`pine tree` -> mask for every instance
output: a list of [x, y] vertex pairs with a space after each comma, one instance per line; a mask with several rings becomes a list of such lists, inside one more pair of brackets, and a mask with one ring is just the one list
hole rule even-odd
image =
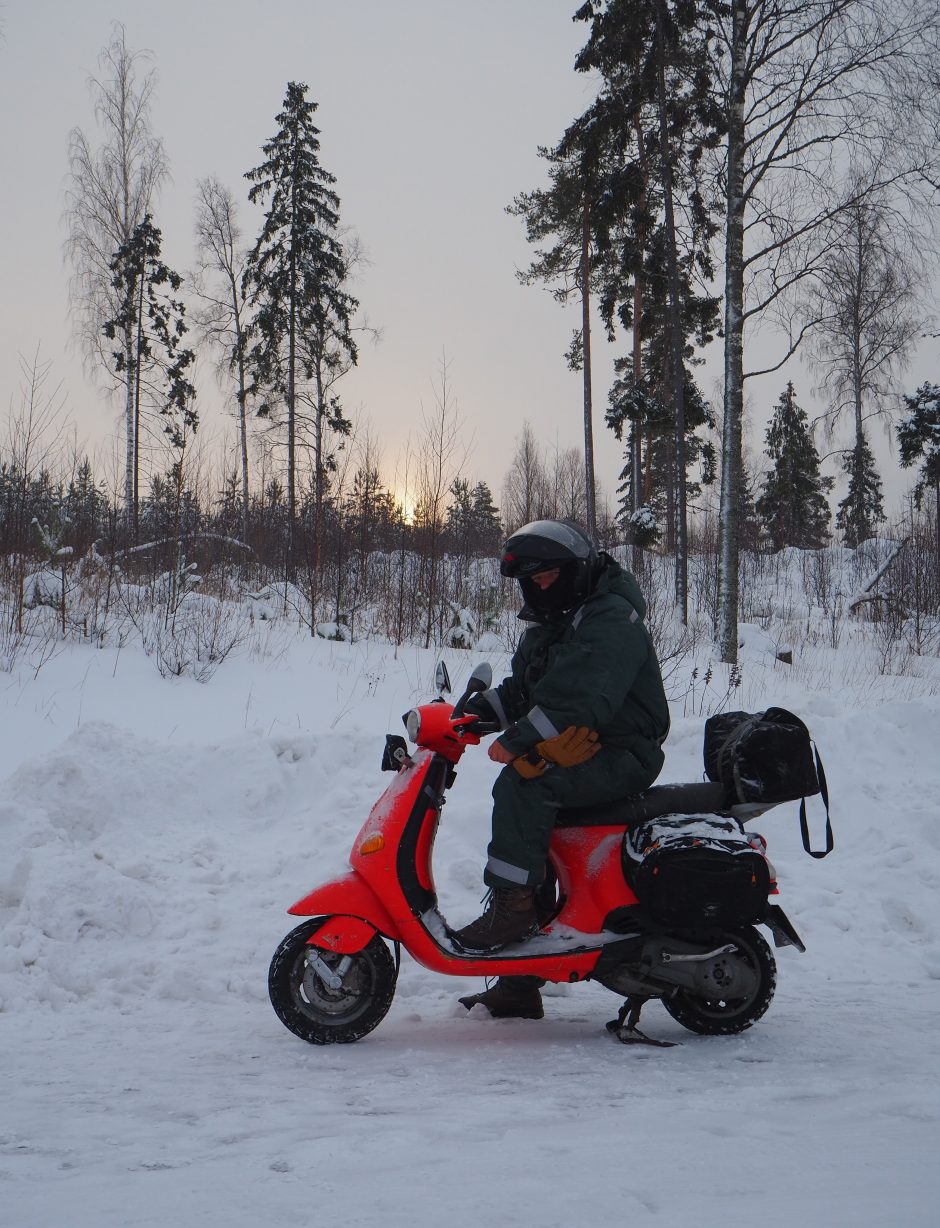
[[[703, 191], [700, 165], [705, 150], [716, 143], [721, 129], [720, 115], [711, 95], [712, 76], [707, 44], [706, 6], [698, 0], [588, 0], [574, 17], [591, 23], [590, 39], [575, 63], [580, 71], [600, 71], [605, 82], [590, 120], [620, 152], [623, 185], [622, 212], [610, 235], [619, 258], [609, 261], [602, 275], [601, 305], [611, 334], [614, 312], [624, 326], [633, 328], [632, 379], [666, 409], [661, 431], [669, 433], [672, 462], [666, 469], [667, 539], [676, 551], [675, 592], [683, 619], [687, 613], [687, 541], [686, 486], [688, 425], [685, 398], [692, 336], [700, 343], [714, 335], [718, 300], [695, 292], [694, 283], [711, 274], [709, 245], [716, 228]], [[633, 469], [630, 485], [639, 506], [643, 459], [636, 421], [628, 448]], [[660, 353], [649, 363], [652, 338]]]
[[845, 455], [843, 467], [849, 478], [848, 493], [837, 508], [836, 525], [842, 532], [845, 544], [853, 549], [874, 535], [875, 526], [886, 519], [883, 508], [882, 485], [871, 450], [863, 433], [861, 432], [854, 447]]
[[78, 554], [84, 555], [95, 541], [107, 520], [108, 506], [107, 496], [95, 482], [90, 460], [87, 456], [82, 459], [69, 483], [65, 498], [68, 517], [72, 525], [73, 542]]
[[451, 546], [457, 553], [466, 558], [495, 553], [499, 547], [502, 529], [498, 511], [493, 502], [492, 493], [488, 485], [481, 481], [471, 488], [469, 480], [456, 478], [450, 486], [451, 501], [446, 508], [446, 529]]
[[819, 456], [812, 439], [806, 413], [796, 402], [794, 385], [790, 382], [780, 398], [766, 433], [766, 454], [772, 465], [762, 481], [762, 492], [755, 505], [774, 550], [789, 546], [807, 549], [819, 549], [829, 537], [830, 510], [824, 492], [831, 487], [831, 479], [821, 477]]
[[127, 401], [132, 410], [133, 444], [131, 517], [135, 542], [139, 539], [139, 480], [141, 417], [148, 404], [164, 418], [164, 430], [176, 450], [183, 450], [187, 429], [195, 430], [199, 420], [194, 405], [196, 392], [186, 373], [196, 357], [193, 351], [180, 345], [187, 330], [184, 303], [173, 295], [180, 289], [183, 279], [166, 265], [161, 256], [162, 235], [148, 212], [110, 262], [118, 313], [102, 327], [105, 337], [119, 344], [112, 354], [116, 372], [124, 378], [128, 392]]
[[361, 561], [365, 559], [370, 550], [390, 550], [394, 543], [394, 532], [402, 515], [391, 493], [383, 485], [378, 468], [368, 460], [355, 471], [351, 486], [343, 505], [343, 514], [348, 523], [348, 530], [355, 543]]
[[[319, 562], [320, 522], [330, 457], [323, 436], [327, 429], [347, 435], [350, 427], [332, 390], [335, 383], [358, 359], [351, 323], [359, 302], [344, 290], [349, 271], [349, 256], [339, 238], [339, 198], [332, 186], [337, 180], [320, 164], [320, 130], [312, 123], [317, 104], [307, 99], [307, 85], [290, 81], [274, 137], [262, 147], [266, 161], [245, 175], [253, 184], [248, 199], [268, 206], [262, 230], [249, 256], [245, 276], [255, 312], [255, 339], [246, 357], [257, 387], [268, 394], [258, 414], [283, 420], [287, 437], [287, 570], [292, 575], [295, 565], [295, 525], [297, 513], [297, 447], [303, 426], [310, 425], [313, 438], [316, 522], [315, 527], [314, 570]], [[312, 423], [304, 423], [301, 408], [305, 398], [312, 406]]]

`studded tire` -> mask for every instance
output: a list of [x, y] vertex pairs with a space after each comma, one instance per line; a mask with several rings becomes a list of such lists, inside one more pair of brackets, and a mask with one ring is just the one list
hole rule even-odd
[[735, 943], [736, 951], [725, 957], [725, 969], [733, 974], [735, 961], [743, 961], [747, 971], [754, 975], [754, 983], [749, 991], [739, 996], [722, 997], [720, 980], [714, 983], [714, 997], [702, 996], [683, 990], [663, 999], [664, 1008], [678, 1022], [691, 1031], [707, 1035], [730, 1035], [744, 1031], [762, 1017], [771, 1003], [776, 988], [776, 964], [768, 944], [753, 926], [744, 926], [720, 935], [721, 943]]
[[383, 939], [377, 935], [360, 951], [348, 957], [320, 950], [319, 954], [325, 964], [339, 972], [346, 957], [351, 961], [343, 972], [343, 985], [338, 989], [331, 989], [307, 962], [308, 939], [323, 923], [323, 917], [305, 922], [287, 935], [274, 953], [269, 970], [268, 987], [271, 1003], [280, 1020], [292, 1033], [311, 1044], [351, 1043], [360, 1039], [377, 1027], [389, 1010], [395, 992], [397, 971], [392, 955]]

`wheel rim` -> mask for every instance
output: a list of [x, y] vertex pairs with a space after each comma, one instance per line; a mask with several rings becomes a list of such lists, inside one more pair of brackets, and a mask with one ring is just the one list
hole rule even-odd
[[[761, 991], [760, 963], [755, 952], [741, 938], [735, 937], [737, 950], [715, 965], [716, 981], [724, 974], [731, 987], [741, 976], [743, 971], [745, 981], [750, 980], [751, 984], [748, 990], [735, 996], [707, 998], [695, 997], [695, 1009], [704, 1016], [718, 1020], [734, 1016], [746, 1010], [755, 1002]], [[732, 962], [743, 964], [743, 968], [731, 969], [730, 974], [723, 971]]]
[[[330, 988], [307, 962], [307, 948], [298, 953], [291, 970], [290, 982], [292, 1002], [300, 1012], [313, 1021], [336, 1024], [350, 1022], [359, 1016], [367, 1007], [374, 989], [374, 973], [370, 962], [362, 954], [353, 957], [353, 962], [344, 975], [342, 987], [335, 990]], [[331, 970], [338, 966], [343, 957], [335, 954], [319, 951], [319, 956]]]

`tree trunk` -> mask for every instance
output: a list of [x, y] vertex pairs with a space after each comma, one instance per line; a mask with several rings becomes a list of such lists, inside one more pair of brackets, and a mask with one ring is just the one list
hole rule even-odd
[[[314, 604], [318, 596], [319, 576], [322, 542], [322, 516], [324, 496], [323, 422], [325, 414], [324, 395], [321, 360], [318, 359], [316, 367], [316, 397], [314, 458], [315, 468], [314, 489], [315, 513], [311, 592], [311, 599]], [[324, 347], [322, 343], [319, 348], [322, 355]]]
[[125, 367], [125, 486], [124, 494], [126, 522], [128, 530], [133, 534], [134, 524], [134, 483], [136, 443], [135, 430], [134, 374], [131, 365], [131, 357], [133, 349], [132, 333], [129, 325], [125, 328], [124, 345], [126, 362]]
[[[641, 256], [634, 283], [633, 306], [633, 345], [632, 360], [634, 387], [639, 390], [642, 380], [642, 328], [644, 309], [644, 285], [642, 273], [642, 255], [645, 251], [646, 243], [645, 230], [637, 229], [637, 246]], [[636, 418], [631, 427], [631, 484], [632, 488], [631, 509], [635, 513], [643, 503], [642, 492], [643, 477], [642, 462], [642, 423]], [[645, 136], [643, 126], [637, 115], [634, 123], [639, 163], [643, 170], [644, 198], [648, 192], [648, 174], [646, 170]], [[637, 574], [642, 564], [642, 548], [634, 544], [631, 548], [632, 571]]]
[[230, 276], [235, 332], [235, 341], [237, 360], [237, 394], [239, 418], [239, 438], [241, 459], [242, 513], [242, 542], [247, 545], [249, 516], [249, 494], [247, 432], [247, 402], [244, 339], [240, 315], [238, 286], [234, 276]]
[[141, 389], [141, 374], [143, 343], [143, 314], [144, 278], [141, 274], [139, 299], [137, 309], [137, 327], [136, 350], [134, 358], [135, 383], [134, 392], [134, 421], [133, 426], [134, 444], [133, 467], [133, 529], [134, 545], [139, 544], [139, 481], [140, 447]]
[[736, 665], [738, 646], [739, 552], [738, 512], [742, 453], [743, 395], [744, 263], [744, 217], [745, 209], [743, 163], [745, 124], [745, 102], [744, 27], [746, 11], [741, 0], [735, 0], [732, 14], [730, 104], [728, 109], [725, 274], [724, 416], [719, 528], [717, 639], [722, 662]]
[[296, 365], [296, 320], [297, 310], [296, 287], [296, 272], [293, 242], [292, 245], [289, 276], [290, 280], [288, 329], [288, 361], [286, 394], [288, 419], [287, 426], [287, 485], [288, 515], [286, 568], [285, 573], [287, 580], [293, 581], [295, 576], [296, 476], [295, 452], [296, 402], [295, 369]]
[[683, 348], [679, 278], [673, 194], [672, 159], [668, 131], [666, 107], [665, 51], [662, 4], [661, 0], [656, 7], [658, 75], [658, 102], [661, 169], [664, 198], [664, 217], [666, 234], [669, 295], [671, 388], [674, 417], [675, 546], [675, 597], [682, 623], [688, 624], [686, 472]]
[[586, 192], [583, 204], [582, 227], [581, 277], [583, 394], [585, 474], [585, 502], [588, 533], [593, 542], [597, 539], [594, 462], [592, 408], [591, 359], [590, 304], [591, 287], [590, 280], [590, 204]]

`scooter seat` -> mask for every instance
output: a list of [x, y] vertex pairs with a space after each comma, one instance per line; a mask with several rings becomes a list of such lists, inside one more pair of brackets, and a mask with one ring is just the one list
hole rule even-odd
[[629, 827], [666, 814], [708, 814], [727, 811], [727, 799], [724, 785], [704, 780], [703, 782], [668, 784], [654, 786], [640, 794], [590, 806], [562, 808], [556, 818], [556, 827], [614, 826]]

